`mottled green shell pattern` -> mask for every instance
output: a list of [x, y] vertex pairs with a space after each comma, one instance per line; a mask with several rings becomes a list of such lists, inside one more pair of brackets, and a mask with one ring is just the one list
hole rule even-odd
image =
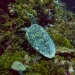
[[53, 41], [50, 37], [48, 33], [47, 33], [45, 29], [44, 31], [44, 27], [43, 29], [40, 25], [36, 24], [31, 25], [28, 29], [27, 28], [26, 35], [27, 39], [31, 45], [35, 50], [39, 52], [46, 57], [51, 58], [55, 56], [55, 51], [56, 53], [55, 49], [55, 45]]

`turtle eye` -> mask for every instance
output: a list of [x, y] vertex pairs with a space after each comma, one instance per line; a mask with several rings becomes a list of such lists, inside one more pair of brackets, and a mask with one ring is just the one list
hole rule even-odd
[[34, 17], [31, 15], [28, 16], [32, 19]]
[[29, 17], [31, 17], [31, 14], [29, 14]]
[[33, 18], [32, 15], [31, 18]]

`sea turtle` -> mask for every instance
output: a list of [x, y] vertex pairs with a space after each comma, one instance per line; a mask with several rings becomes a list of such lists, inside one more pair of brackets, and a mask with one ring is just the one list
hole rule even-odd
[[55, 45], [53, 41], [49, 35], [44, 28], [37, 24], [36, 19], [33, 14], [27, 13], [27, 15], [31, 23], [31, 26], [27, 28], [26, 27], [24, 28], [19, 29], [22, 31], [26, 31], [26, 37], [31, 46], [38, 52], [45, 56], [45, 57], [50, 58], [54, 57], [56, 52], [56, 50]]

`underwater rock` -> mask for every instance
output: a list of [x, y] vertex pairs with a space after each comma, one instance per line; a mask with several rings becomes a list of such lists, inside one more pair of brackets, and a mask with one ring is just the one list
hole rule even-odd
[[28, 13], [27, 14], [31, 22], [31, 26], [28, 28], [21, 28], [20, 30], [25, 32], [26, 30], [26, 37], [31, 46], [32, 46], [35, 50], [43, 55], [48, 58], [53, 58], [55, 56], [56, 50], [55, 45], [53, 41], [49, 35], [44, 29], [45, 28], [43, 28], [39, 25], [37, 23], [35, 18], [32, 14]]
[[67, 70], [64, 75], [71, 75]]
[[24, 64], [29, 64], [30, 58], [27, 54], [24, 56], [24, 62], [25, 60]]
[[6, 20], [4, 17], [0, 16], [0, 22], [1, 24], [5, 24]]
[[[44, 27], [46, 25], [47, 26], [49, 24], [54, 24], [55, 16], [54, 18], [55, 11], [54, 10], [50, 10], [49, 12], [49, 9], [45, 9], [44, 12], [43, 14], [43, 12], [38, 15], [39, 19], [40, 17], [39, 24]], [[48, 14], [45, 14], [46, 10], [48, 10]]]
[[[6, 18], [4, 17], [5, 13], [1, 8], [0, 11], [0, 22], [1, 24], [5, 24], [6, 22]], [[0, 27], [1, 27], [1, 26], [0, 25]]]
[[4, 50], [2, 46], [0, 44], [0, 54], [1, 56], [4, 52]]
[[9, 9], [9, 4], [11, 3], [15, 3], [17, 1], [15, 0], [0, 0], [0, 8], [11, 17], [17, 17], [17, 13], [13, 11], [13, 12], [13, 16], [11, 13], [12, 11], [10, 10]]
[[12, 46], [10, 44], [6, 49], [10, 51], [12, 51]]
[[66, 62], [66, 60], [60, 59], [55, 59], [54, 62], [60, 67], [64, 66]]
[[56, 54], [56, 55], [65, 56], [63, 57], [68, 57], [69, 56], [74, 57], [74, 50], [63, 47], [62, 46], [62, 51], [61, 48], [57, 49]]
[[74, 55], [72, 54], [74, 53], [65, 52], [61, 53], [63, 52], [59, 52], [55, 54], [58, 55], [66, 57]]
[[16, 12], [14, 7], [13, 7], [9, 4], [7, 8], [8, 12], [8, 15], [12, 18], [17, 18], [18, 17], [17, 12]]
[[[4, 38], [4, 36], [2, 36], [2, 39], [0, 41], [0, 54], [1, 56], [4, 52], [6, 48], [7, 50], [7, 48], [10, 44], [9, 40]], [[0, 36], [0, 38], [1, 38], [1, 37]]]

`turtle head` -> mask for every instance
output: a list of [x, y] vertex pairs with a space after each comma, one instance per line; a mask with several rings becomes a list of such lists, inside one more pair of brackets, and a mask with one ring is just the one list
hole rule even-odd
[[31, 24], [36, 24], [36, 22], [37, 24], [36, 19], [33, 14], [27, 13], [28, 19], [30, 20]]

